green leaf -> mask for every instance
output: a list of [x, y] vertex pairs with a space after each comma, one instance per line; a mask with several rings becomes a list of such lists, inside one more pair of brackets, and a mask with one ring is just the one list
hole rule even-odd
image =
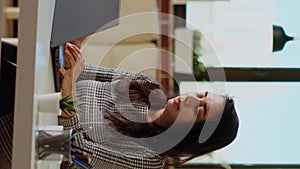
[[75, 100], [73, 102], [72, 97], [73, 99], [72, 95], [69, 95], [65, 97], [60, 100], [59, 104], [60, 108], [65, 114], [70, 115], [81, 114], [81, 112], [76, 108], [75, 108], [79, 103], [79, 101]]

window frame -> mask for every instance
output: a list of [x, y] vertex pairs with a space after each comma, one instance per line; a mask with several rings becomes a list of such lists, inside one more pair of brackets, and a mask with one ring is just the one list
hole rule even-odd
[[[268, 68], [248, 67], [209, 67], [203, 72], [202, 72], [198, 75], [187, 74], [179, 73], [174, 72], [174, 77], [175, 79], [178, 83], [182, 81], [192, 81], [190, 80], [203, 81], [205, 80], [210, 81], [239, 81], [243, 82], [247, 81], [256, 82], [298, 82], [300, 81], [300, 68]], [[225, 75], [225, 80], [223, 76], [218, 76], [218, 74], [223, 74], [224, 71]]]

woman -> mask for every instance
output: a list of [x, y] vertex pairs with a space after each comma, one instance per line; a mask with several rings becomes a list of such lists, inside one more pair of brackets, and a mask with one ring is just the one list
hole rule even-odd
[[[77, 114], [73, 109], [63, 109], [61, 116], [58, 119], [60, 124], [64, 125], [65, 129], [73, 128], [71, 129], [83, 130], [77, 136], [76, 141], [72, 144], [82, 149], [93, 153], [95, 155], [90, 157], [89, 165], [95, 168], [163, 168], [168, 165], [179, 165], [191, 159], [224, 147], [229, 144], [235, 139], [238, 128], [238, 118], [234, 106], [234, 101], [230, 98], [208, 92], [198, 93], [190, 93], [178, 96], [167, 100], [159, 84], [144, 74], [129, 71], [92, 66], [87, 64], [85, 65], [79, 48], [71, 44], [67, 44], [65, 53], [66, 61], [68, 68], [59, 70], [63, 76], [62, 83], [62, 100], [67, 100], [72, 96], [71, 100], [78, 100], [79, 104], [73, 106], [82, 113]], [[71, 167], [77, 167], [74, 163]]]

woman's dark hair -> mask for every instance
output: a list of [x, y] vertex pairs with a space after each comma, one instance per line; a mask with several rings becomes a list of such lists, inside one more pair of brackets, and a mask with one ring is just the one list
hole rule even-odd
[[[191, 159], [211, 152], [222, 148], [228, 145], [236, 138], [238, 130], [239, 122], [235, 107], [234, 108], [234, 103], [233, 99], [226, 97], [226, 102], [223, 114], [222, 115], [220, 121], [216, 121], [196, 122], [186, 136], [181, 142], [171, 149], [163, 154], [171, 159], [167, 163], [171, 165], [178, 165], [190, 160]], [[204, 123], [211, 123], [211, 127], [212, 126], [218, 125], [210, 137], [203, 143], [199, 143], [199, 136], [203, 129]]]
[[[238, 129], [239, 124], [239, 120], [236, 112], [233, 99], [226, 96], [226, 102], [224, 110], [219, 120], [213, 120], [201, 122], [196, 122], [192, 127], [186, 136], [176, 145], [174, 147], [163, 153], [161, 155], [167, 158], [166, 163], [168, 165], [179, 165], [191, 159], [208, 153], [213, 151], [224, 147], [231, 143], [236, 137]], [[119, 132], [123, 134], [131, 137], [140, 138], [144, 138], [154, 136], [159, 134], [163, 132], [168, 128], [163, 127], [154, 125], [149, 125], [149, 123], [139, 123], [129, 120], [117, 112], [110, 113], [109, 112], [104, 115], [105, 118], [109, 120], [111, 126]], [[199, 143], [199, 137], [203, 127], [205, 123], [215, 127], [215, 129], [209, 138], [203, 143]]]

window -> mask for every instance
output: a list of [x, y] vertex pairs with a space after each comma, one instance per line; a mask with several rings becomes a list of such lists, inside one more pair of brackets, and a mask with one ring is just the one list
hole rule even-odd
[[198, 158], [188, 164], [225, 163], [236, 165], [264, 165], [275, 166], [283, 168], [299, 168], [300, 158], [299, 159], [300, 148], [298, 144], [300, 140], [298, 133], [299, 123], [298, 97], [300, 93], [300, 58], [298, 53], [299, 41], [288, 42], [282, 51], [272, 52], [272, 25], [281, 25], [287, 34], [293, 36], [299, 34], [300, 24], [296, 19], [300, 14], [297, 8], [300, 2], [292, 0], [231, 0], [227, 2], [216, 2], [198, 1], [188, 2], [186, 6], [186, 26], [190, 28], [198, 28], [205, 32], [202, 55], [201, 60], [207, 68], [205, 72], [197, 76], [179, 73], [175, 73], [175, 78], [180, 85], [180, 93], [195, 91], [197, 86], [199, 91], [208, 89], [218, 93], [227, 93], [236, 98], [236, 104], [240, 118], [240, 131], [236, 140], [229, 146], [208, 156]]
[[201, 42], [203, 55], [202, 60], [207, 66], [246, 67], [300, 67], [300, 60], [295, 53], [297, 53], [299, 45], [299, 41], [293, 41], [286, 43], [284, 50], [276, 53], [272, 52], [273, 44], [273, 25], [282, 26], [288, 35], [295, 36], [299, 31], [300, 25], [296, 20], [295, 16], [300, 13], [297, 8], [300, 2], [292, 1], [268, 0], [260, 1], [256, 0], [252, 1], [246, 0], [232, 0], [229, 2], [191, 2], [187, 3], [187, 26], [191, 29], [199, 29], [203, 34]]

